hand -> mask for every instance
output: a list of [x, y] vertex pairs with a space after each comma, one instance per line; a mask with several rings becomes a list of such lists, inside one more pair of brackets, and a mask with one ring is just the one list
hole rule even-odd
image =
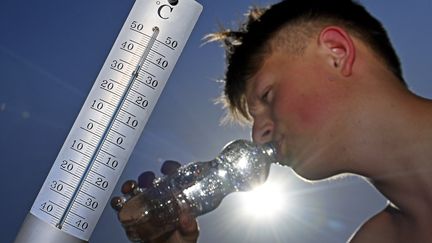
[[[197, 242], [199, 231], [196, 219], [184, 209], [180, 214], [178, 223], [173, 230], [165, 233], [155, 239], [145, 242], [148, 243], [190, 243]], [[138, 182], [131, 180], [126, 181], [122, 186], [121, 190], [124, 196], [120, 197], [114, 197], [111, 201], [111, 206], [119, 212], [127, 203], [130, 198], [135, 196], [141, 191], [146, 188], [152, 187], [154, 179], [156, 178], [154, 173], [150, 171], [146, 171], [138, 177]], [[176, 172], [180, 165], [177, 161], [165, 161], [161, 168], [161, 172], [165, 175], [171, 175]], [[141, 238], [142, 239], [149, 236], [140, 235], [139, 230], [133, 231], [126, 230], [127, 235], [131, 239]]]

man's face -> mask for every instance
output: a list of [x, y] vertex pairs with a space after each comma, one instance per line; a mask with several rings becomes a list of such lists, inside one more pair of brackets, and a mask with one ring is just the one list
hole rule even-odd
[[268, 57], [256, 74], [248, 81], [246, 95], [249, 111], [253, 119], [252, 138], [259, 143], [274, 141], [277, 145], [282, 164], [290, 166], [300, 175], [308, 179], [322, 179], [337, 174], [340, 169], [336, 164], [335, 153], [340, 149], [341, 139], [338, 134], [343, 117], [340, 109], [344, 95], [347, 93], [330, 66], [313, 48], [308, 48], [302, 56], [292, 57], [282, 51], [274, 53]]

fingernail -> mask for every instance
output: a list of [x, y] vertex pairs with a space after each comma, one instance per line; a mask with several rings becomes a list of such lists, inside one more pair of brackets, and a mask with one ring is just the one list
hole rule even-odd
[[117, 197], [119, 196], [112, 198], [110, 203], [112, 208], [117, 211], [119, 211], [123, 206], [126, 201], [126, 198], [122, 197]]
[[126, 181], [122, 186], [121, 191], [123, 194], [129, 194], [133, 192], [134, 190], [135, 189], [136, 189], [138, 185], [136, 181], [132, 180], [130, 180]]
[[138, 186], [143, 188], [147, 188], [152, 187], [154, 179], [156, 178], [154, 173], [150, 171], [147, 171], [143, 173], [138, 177]]
[[170, 175], [175, 173], [181, 165], [179, 162], [171, 160], [166, 160], [161, 167], [161, 172], [166, 175]]

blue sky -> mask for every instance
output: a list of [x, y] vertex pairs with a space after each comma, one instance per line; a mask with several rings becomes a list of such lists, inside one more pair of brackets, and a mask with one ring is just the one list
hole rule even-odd
[[[52, 0], [29, 1], [1, 0], [0, 7], [0, 159], [2, 168], [0, 172], [1, 194], [8, 198], [0, 201], [4, 220], [0, 242], [11, 242], [30, 208], [112, 45], [133, 3], [129, 0], [56, 1]], [[135, 178], [144, 170], [158, 170], [162, 161], [170, 158], [183, 162], [208, 160], [214, 157], [225, 143], [233, 139], [249, 137], [249, 129], [235, 126], [221, 126], [219, 122], [224, 113], [219, 107], [212, 103], [222, 89], [216, 80], [222, 77], [224, 69], [223, 51], [215, 44], [201, 45], [204, 34], [217, 30], [219, 22], [228, 27], [235, 27], [250, 4], [264, 5], [273, 1], [249, 0], [201, 0], [204, 10], [150, 119], [120, 180]], [[289, 169], [273, 165], [269, 180], [282, 185], [285, 197], [285, 210], [271, 220], [252, 220], [252, 216], [239, 213], [242, 206], [240, 193], [227, 197], [217, 210], [199, 218], [201, 230], [201, 242], [344, 242], [362, 222], [383, 207], [385, 199], [359, 177], [348, 177], [309, 185], [295, 177]], [[405, 78], [413, 91], [422, 96], [432, 98], [431, 70], [432, 42], [432, 0], [404, 1], [384, 1], [362, 0], [363, 4], [384, 24], [401, 59]], [[112, 210], [107, 206], [91, 239], [92, 242], [126, 242], [126, 238]]]

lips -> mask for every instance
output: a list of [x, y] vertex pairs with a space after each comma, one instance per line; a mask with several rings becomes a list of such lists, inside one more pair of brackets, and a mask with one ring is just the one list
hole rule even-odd
[[276, 149], [277, 152], [276, 157], [279, 164], [290, 167], [292, 166], [292, 161], [289, 155], [289, 153], [291, 152], [287, 151], [284, 145], [285, 140], [283, 135], [282, 137], [275, 139], [274, 142]]
[[276, 155], [278, 161], [282, 161], [283, 157], [283, 153], [282, 138], [274, 140], [274, 142], [276, 149], [277, 154]]

